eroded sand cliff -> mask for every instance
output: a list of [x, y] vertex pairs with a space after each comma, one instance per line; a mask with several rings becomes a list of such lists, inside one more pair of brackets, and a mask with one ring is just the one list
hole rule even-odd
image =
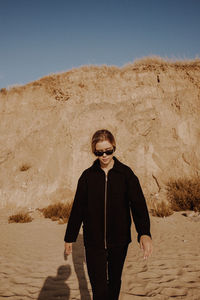
[[167, 62], [161, 59], [147, 58], [122, 68], [103, 66], [86, 66], [63, 73], [48, 76], [24, 86], [16, 87], [9, 90], [2, 89], [0, 95], [0, 206], [12, 206], [41, 207], [57, 201], [72, 200], [78, 178], [83, 170], [89, 166], [95, 158], [91, 153], [90, 146], [90, 140], [93, 133], [98, 129], [107, 128], [116, 136], [117, 146], [116, 156], [131, 167], [139, 178], [147, 199], [156, 201], [164, 197], [166, 182], [171, 178], [188, 177], [200, 174], [200, 61]]

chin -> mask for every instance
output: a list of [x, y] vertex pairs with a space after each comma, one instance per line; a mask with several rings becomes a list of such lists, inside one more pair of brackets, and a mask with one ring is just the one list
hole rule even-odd
[[108, 160], [104, 160], [100, 161], [103, 163], [101, 164], [108, 165], [111, 161], [112, 159], [106, 159]]

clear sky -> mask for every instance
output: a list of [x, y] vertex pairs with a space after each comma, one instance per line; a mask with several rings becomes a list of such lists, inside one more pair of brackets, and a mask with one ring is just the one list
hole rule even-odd
[[144, 56], [155, 55], [176, 59], [192, 59], [200, 56], [200, 0], [0, 0], [0, 88], [20, 84], [24, 84], [52, 73], [69, 70], [74, 67], [91, 64], [102, 65], [102, 64], [122, 66]]

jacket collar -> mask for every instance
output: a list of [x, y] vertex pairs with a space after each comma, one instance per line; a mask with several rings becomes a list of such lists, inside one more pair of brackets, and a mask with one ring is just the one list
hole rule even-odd
[[[123, 170], [123, 164], [114, 156], [113, 155], [114, 163], [112, 170], [122, 172]], [[101, 168], [99, 159], [98, 158], [93, 162], [92, 169], [93, 169], [97, 171], [99, 170], [103, 170]]]

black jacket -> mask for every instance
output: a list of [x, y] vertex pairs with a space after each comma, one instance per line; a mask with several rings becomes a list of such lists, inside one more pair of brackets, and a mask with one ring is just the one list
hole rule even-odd
[[105, 172], [101, 169], [99, 159], [95, 160], [92, 166], [84, 171], [79, 179], [72, 209], [68, 223], [64, 240], [67, 242], [75, 242], [81, 225], [83, 221], [83, 227], [84, 245], [87, 247], [91, 246], [98, 247], [105, 247], [123, 245], [131, 242], [131, 234], [130, 230], [131, 222], [130, 210], [132, 215], [138, 235], [138, 243], [142, 234], [151, 236], [150, 231], [150, 221], [145, 199], [138, 179], [131, 169], [127, 166], [123, 164], [114, 156], [114, 167], [108, 171], [107, 182]]

